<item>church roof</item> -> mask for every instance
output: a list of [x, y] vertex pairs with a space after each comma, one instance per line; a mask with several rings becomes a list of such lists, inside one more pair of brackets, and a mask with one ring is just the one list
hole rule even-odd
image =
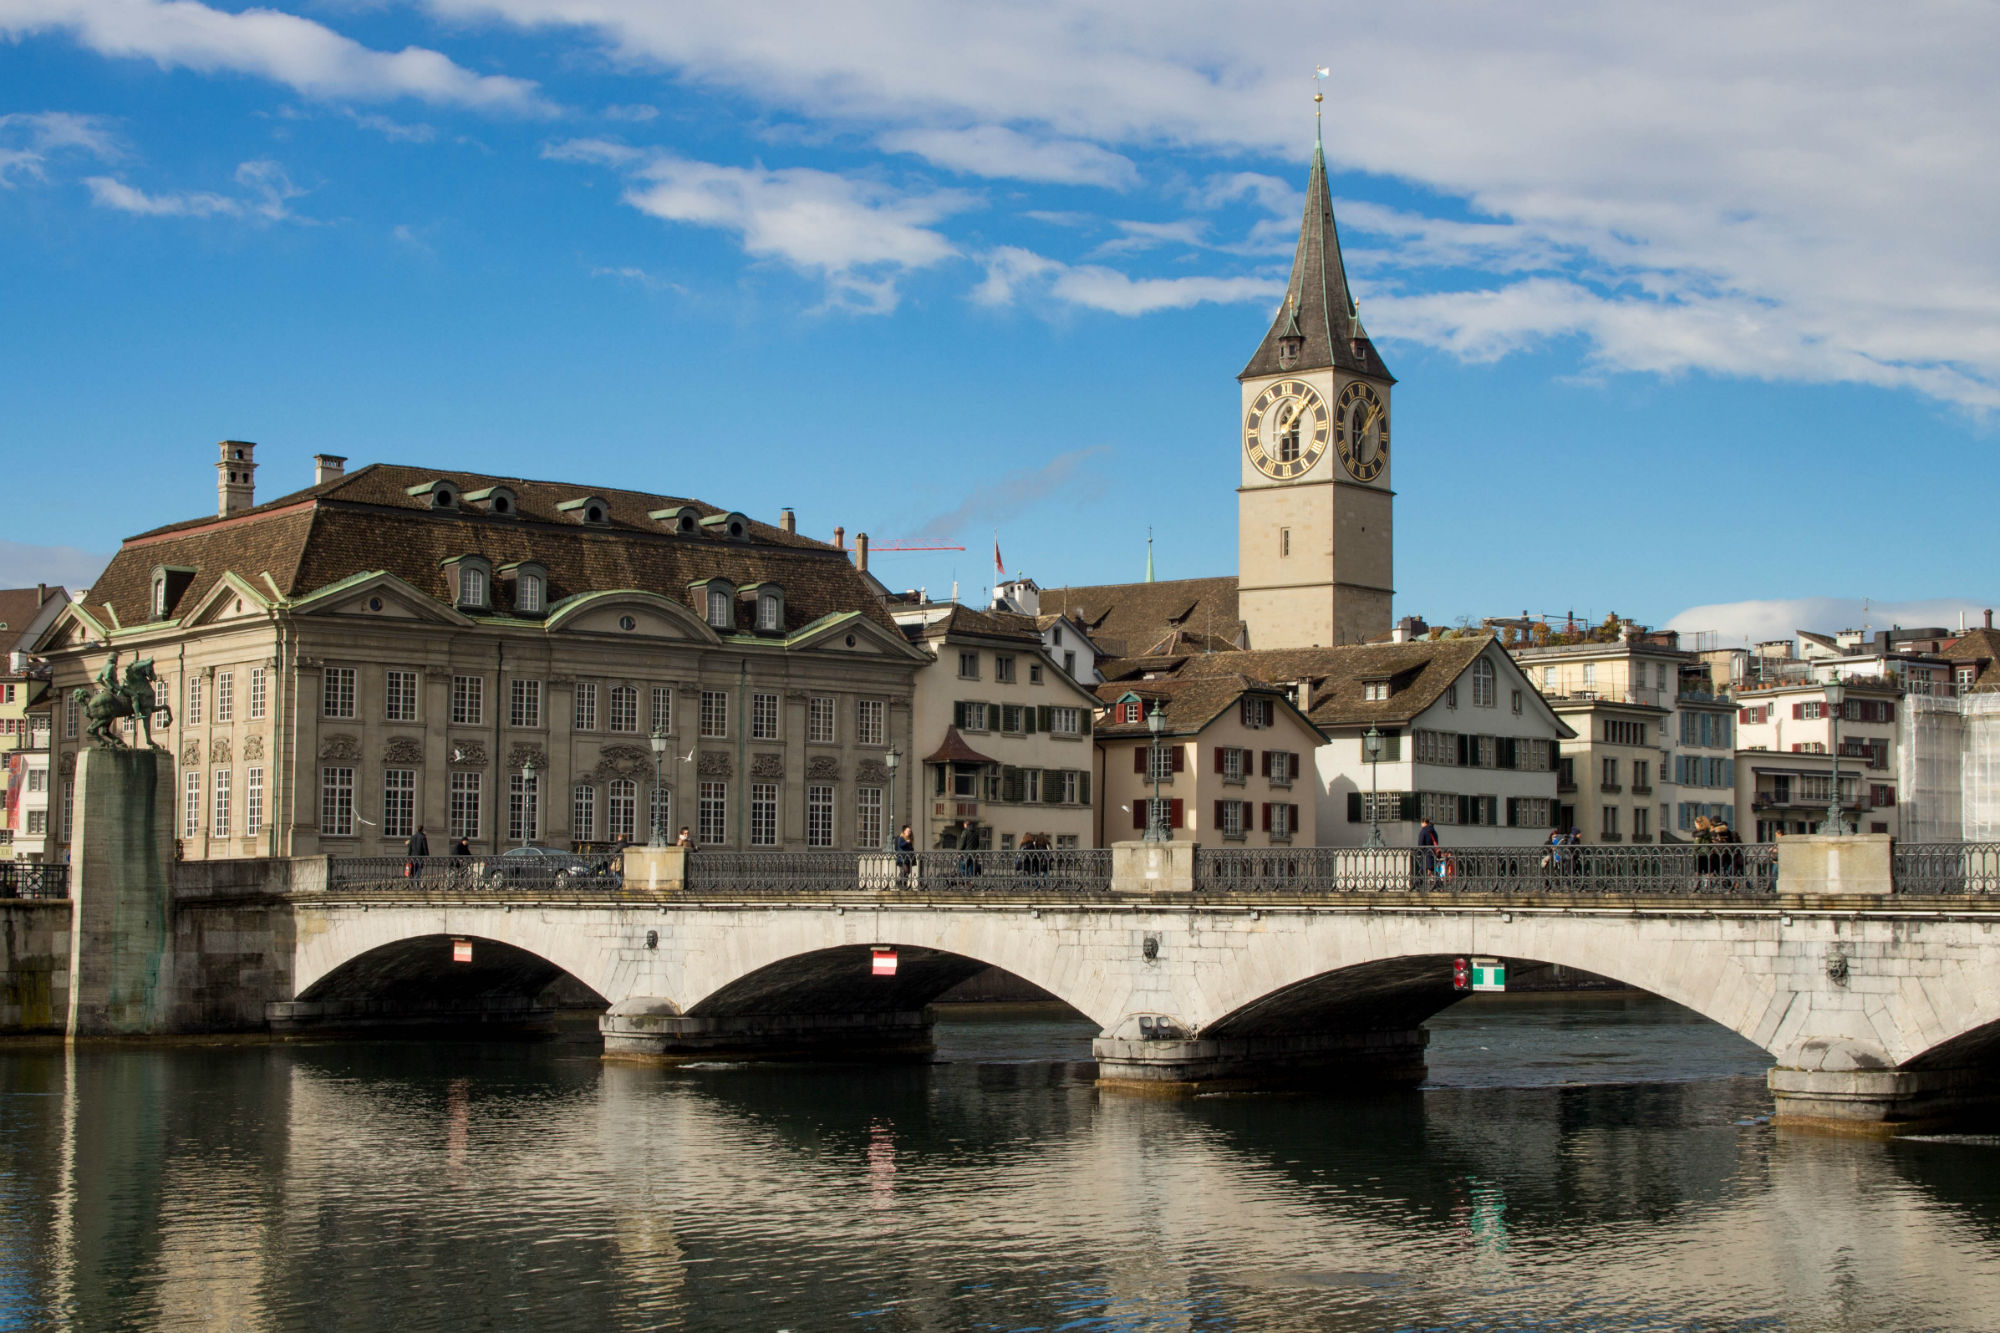
[[[1263, 341], [1238, 379], [1331, 367], [1394, 382], [1359, 321], [1357, 306], [1348, 287], [1331, 200], [1322, 144], [1315, 143], [1300, 234], [1285, 296]], [[1279, 342], [1288, 334], [1303, 338], [1298, 359], [1288, 365], [1281, 361]]]
[[1082, 625], [1100, 652], [1115, 658], [1200, 650], [1188, 642], [1242, 644], [1243, 630], [1238, 609], [1237, 582], [1234, 576], [1043, 589], [1040, 602], [1045, 609], [1052, 607]]

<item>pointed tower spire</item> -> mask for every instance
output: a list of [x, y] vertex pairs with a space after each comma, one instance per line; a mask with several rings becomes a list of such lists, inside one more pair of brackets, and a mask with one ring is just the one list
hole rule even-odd
[[1334, 367], [1394, 382], [1367, 335], [1347, 282], [1331, 200], [1321, 129], [1322, 94], [1315, 92], [1316, 134], [1300, 233], [1285, 298], [1272, 325], [1239, 379]]
[[1149, 526], [1148, 537], [1145, 582], [1150, 583], [1155, 581], [1153, 546], [1153, 535], [1152, 530]]

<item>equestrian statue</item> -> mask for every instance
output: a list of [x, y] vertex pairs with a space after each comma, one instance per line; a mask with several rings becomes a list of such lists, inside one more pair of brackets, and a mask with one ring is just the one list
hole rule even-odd
[[157, 750], [166, 749], [153, 738], [151, 729], [155, 713], [164, 715], [159, 725], [172, 727], [171, 706], [157, 701], [152, 658], [132, 662], [125, 670], [123, 680], [118, 677], [118, 656], [115, 650], [96, 678], [96, 690], [82, 703], [81, 710], [87, 721], [87, 733], [103, 749], [125, 749], [127, 744], [113, 731], [113, 724], [124, 718], [135, 719], [149, 748]]

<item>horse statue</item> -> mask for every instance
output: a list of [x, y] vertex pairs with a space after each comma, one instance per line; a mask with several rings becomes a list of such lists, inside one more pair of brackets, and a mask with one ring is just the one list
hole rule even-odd
[[172, 727], [172, 708], [157, 701], [152, 658], [134, 661], [125, 670], [122, 682], [118, 679], [116, 652], [97, 676], [95, 691], [82, 703], [81, 710], [87, 721], [87, 734], [103, 749], [125, 749], [125, 742], [113, 732], [113, 724], [124, 718], [135, 718], [148, 747], [157, 750], [166, 748], [153, 739], [151, 730], [154, 714], [163, 714], [162, 727]]

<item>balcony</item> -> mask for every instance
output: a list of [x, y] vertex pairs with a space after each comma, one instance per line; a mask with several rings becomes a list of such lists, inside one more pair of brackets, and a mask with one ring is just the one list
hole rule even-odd
[[1643, 785], [1635, 783], [1632, 787], [1632, 793], [1636, 796], [1649, 796], [1653, 794], [1654, 788], [1650, 785]]
[[1574, 794], [1577, 790], [1577, 785], [1573, 780], [1559, 779], [1557, 785], [1557, 790], [1559, 794]]
[[1623, 789], [1621, 784], [1614, 782], [1606, 782], [1600, 784], [1600, 792], [1610, 794], [1620, 793]]

